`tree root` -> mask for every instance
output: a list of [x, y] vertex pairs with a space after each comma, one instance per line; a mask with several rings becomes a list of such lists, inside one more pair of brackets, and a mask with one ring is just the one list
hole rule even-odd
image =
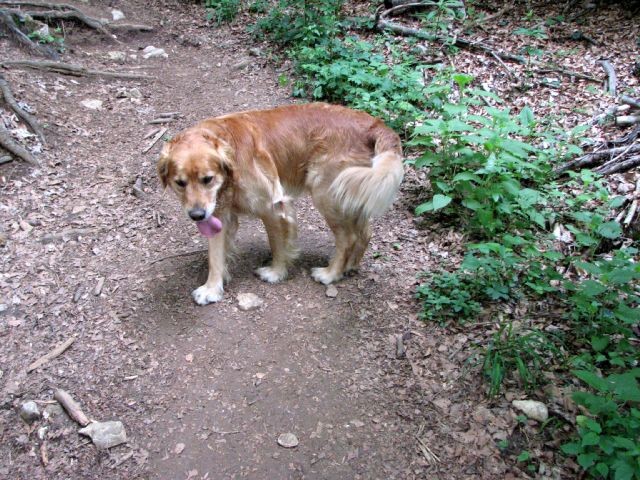
[[7, 129], [0, 123], [0, 146], [17, 157], [34, 166], [40, 166], [39, 162], [23, 147], [16, 142], [11, 136]]
[[35, 118], [20, 107], [13, 96], [9, 85], [5, 78], [0, 73], [0, 89], [5, 101], [17, 115], [20, 118], [31, 127], [32, 131], [38, 136], [44, 145], [46, 145], [46, 139], [43, 130]]
[[150, 78], [144, 75], [120, 72], [113, 72], [89, 69], [80, 65], [49, 61], [39, 61], [19, 60], [17, 61], [6, 61], [0, 63], [1, 66], [9, 68], [13, 67], [20, 68], [28, 68], [74, 76], [88, 76], [120, 79], [137, 80], [145, 80]]
[[18, 28], [12, 16], [6, 10], [0, 9], [0, 30], [5, 30], [20, 45], [24, 47], [29, 51], [37, 55], [43, 56], [52, 59], [56, 60], [60, 57], [55, 51], [48, 47], [38, 44], [34, 42]]

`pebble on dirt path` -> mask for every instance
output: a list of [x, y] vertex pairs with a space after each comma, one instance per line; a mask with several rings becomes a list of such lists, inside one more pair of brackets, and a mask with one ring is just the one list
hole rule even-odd
[[262, 299], [256, 295], [252, 293], [242, 293], [237, 295], [238, 305], [241, 310], [246, 311], [256, 309], [260, 307], [264, 303]]
[[95, 446], [100, 449], [107, 449], [121, 444], [127, 441], [126, 433], [122, 422], [118, 421], [109, 421], [105, 422], [93, 422], [86, 427], [78, 430], [79, 433], [90, 437]]
[[338, 293], [338, 292], [337, 288], [333, 285], [329, 285], [326, 289], [325, 293], [327, 297], [332, 298], [333, 298], [337, 297]]
[[283, 433], [278, 437], [277, 442], [279, 445], [285, 448], [294, 448], [298, 446], [299, 442], [297, 436], [292, 433]]

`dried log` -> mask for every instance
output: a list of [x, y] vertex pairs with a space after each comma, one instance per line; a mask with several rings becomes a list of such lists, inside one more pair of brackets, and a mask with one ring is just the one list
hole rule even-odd
[[640, 165], [640, 155], [636, 155], [624, 160], [617, 161], [613, 162], [609, 162], [593, 170], [602, 175], [607, 175], [627, 171], [635, 167]]
[[17, 61], [6, 61], [0, 63], [1, 66], [6, 67], [28, 68], [74, 76], [90, 76], [121, 79], [140, 80], [149, 79], [145, 75], [97, 70], [89, 69], [80, 65], [48, 61], [39, 61], [19, 60]]
[[0, 30], [6, 30], [10, 36], [14, 38], [16, 42], [24, 47], [29, 51], [37, 55], [43, 56], [54, 60], [59, 58], [59, 55], [52, 49], [34, 42], [18, 28], [14, 21], [12, 16], [4, 10], [0, 8]]
[[44, 365], [53, 359], [57, 357], [63, 353], [75, 342], [76, 338], [71, 336], [69, 339], [55, 347], [55, 348], [29, 365], [26, 370], [28, 374], [29, 373], [34, 370]]
[[116, 31], [122, 30], [129, 31], [134, 31], [149, 32], [154, 31], [154, 27], [148, 25], [140, 24], [136, 24], [121, 23], [117, 24], [107, 24], [106, 26], [109, 30]]
[[622, 116], [618, 116], [615, 120], [615, 124], [618, 126], [630, 126], [635, 124], [640, 123], [640, 115], [624, 115]]
[[34, 133], [41, 139], [42, 143], [46, 145], [46, 141], [44, 132], [35, 118], [27, 112], [22, 109], [15, 100], [12, 93], [9, 85], [4, 76], [0, 74], [0, 91], [2, 94], [6, 103], [10, 106], [17, 116], [30, 126]]
[[88, 425], [91, 422], [81, 409], [77, 402], [71, 397], [69, 393], [61, 389], [57, 389], [54, 394], [54, 398], [59, 402], [72, 419], [84, 427]]
[[34, 166], [39, 166], [39, 162], [23, 147], [14, 140], [11, 136], [6, 128], [0, 124], [0, 146], [17, 157]]
[[554, 173], [559, 174], [569, 170], [579, 169], [585, 167], [589, 167], [603, 162], [605, 159], [627, 154], [631, 154], [640, 153], [640, 143], [626, 146], [600, 150], [577, 158], [564, 164], [556, 169]]
[[617, 82], [615, 70], [612, 64], [607, 60], [601, 60], [597, 62], [605, 71], [607, 75], [607, 90], [612, 96], [616, 96]]
[[620, 101], [625, 104], [637, 109], [640, 109], [640, 99], [635, 99], [626, 95], [621, 95], [620, 97]]

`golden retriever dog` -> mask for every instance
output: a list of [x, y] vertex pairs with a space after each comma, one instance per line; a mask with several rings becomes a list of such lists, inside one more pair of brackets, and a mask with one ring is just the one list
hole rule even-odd
[[287, 277], [287, 269], [298, 253], [295, 245], [297, 230], [293, 200], [302, 193], [309, 192], [314, 205], [326, 220], [335, 237], [336, 252], [326, 267], [313, 268], [311, 275], [316, 281], [327, 284], [340, 280], [345, 273], [357, 268], [371, 238], [370, 219], [385, 212], [391, 205], [403, 178], [403, 165], [400, 137], [380, 121], [365, 113], [334, 105], [314, 103], [310, 104], [285, 106], [269, 110], [240, 112], [205, 120], [177, 135], [163, 147], [158, 164], [158, 173], [163, 185], [174, 191], [188, 216], [195, 221], [202, 235], [208, 237], [209, 270], [207, 282], [192, 292], [194, 300], [201, 305], [219, 301], [223, 295], [223, 282], [229, 278], [226, 263], [227, 255], [232, 249], [240, 215], [250, 215], [261, 219], [265, 226], [272, 254], [271, 265], [256, 269], [256, 274], [266, 282], [279, 282]]

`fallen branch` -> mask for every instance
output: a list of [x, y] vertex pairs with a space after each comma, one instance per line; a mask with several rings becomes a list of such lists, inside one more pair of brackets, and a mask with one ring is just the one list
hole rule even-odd
[[464, 30], [472, 29], [473, 28], [489, 21], [494, 20], [500, 17], [513, 8], [513, 4], [507, 3], [506, 5], [495, 13], [484, 17], [478, 18], [477, 20], [473, 21], [468, 24], [464, 26]]
[[625, 104], [637, 109], [640, 109], [640, 99], [635, 99], [631, 97], [625, 95], [621, 95], [620, 97], [620, 101]]
[[0, 124], [0, 146], [17, 157], [34, 166], [40, 166], [39, 162], [31, 155], [32, 154], [19, 144], [13, 139], [8, 131], [4, 126]]
[[628, 146], [617, 147], [609, 149], [605, 149], [597, 151], [584, 155], [566, 163], [556, 169], [554, 173], [559, 174], [569, 170], [573, 170], [592, 166], [603, 162], [605, 159], [615, 157], [620, 155], [640, 153], [640, 143], [636, 143]]
[[119, 30], [138, 31], [147, 32], [154, 31], [154, 27], [148, 25], [140, 24], [134, 24], [121, 23], [117, 24], [107, 24], [107, 28], [113, 31], [114, 30], [118, 31]]
[[63, 353], [75, 342], [76, 338], [71, 336], [69, 339], [55, 347], [53, 350], [41, 357], [29, 365], [26, 370], [28, 374], [29, 373], [34, 370], [44, 365], [53, 359], [57, 357]]
[[0, 89], [5, 101], [17, 115], [19, 117], [30, 126], [34, 133], [41, 139], [42, 143], [46, 145], [46, 141], [44, 132], [34, 117], [20, 107], [14, 98], [9, 85], [5, 78], [0, 73]]
[[18, 60], [16, 61], [3, 61], [0, 65], [6, 67], [29, 68], [37, 70], [46, 71], [74, 76], [89, 76], [124, 79], [139, 80], [144, 80], [150, 78], [145, 75], [127, 73], [113, 72], [89, 69], [80, 65], [49, 61], [40, 61]]
[[629, 126], [634, 125], [640, 123], [640, 115], [622, 115], [615, 118], [615, 124], [618, 126]]
[[625, 160], [607, 162], [607, 163], [593, 170], [602, 175], [607, 175], [615, 173], [627, 171], [635, 167], [640, 165], [640, 155], [636, 155], [629, 158]]
[[605, 71], [607, 75], [607, 90], [612, 96], [616, 96], [617, 82], [615, 70], [612, 64], [607, 60], [601, 60], [597, 62]]
[[150, 141], [148, 145], [142, 150], [142, 153], [147, 153], [158, 141], [167, 131], [168, 130], [165, 126], [165, 128], [160, 129]]
[[54, 394], [54, 398], [59, 402], [72, 419], [84, 427], [88, 425], [91, 422], [81, 409], [77, 402], [71, 397], [69, 393], [61, 389], [57, 389]]

